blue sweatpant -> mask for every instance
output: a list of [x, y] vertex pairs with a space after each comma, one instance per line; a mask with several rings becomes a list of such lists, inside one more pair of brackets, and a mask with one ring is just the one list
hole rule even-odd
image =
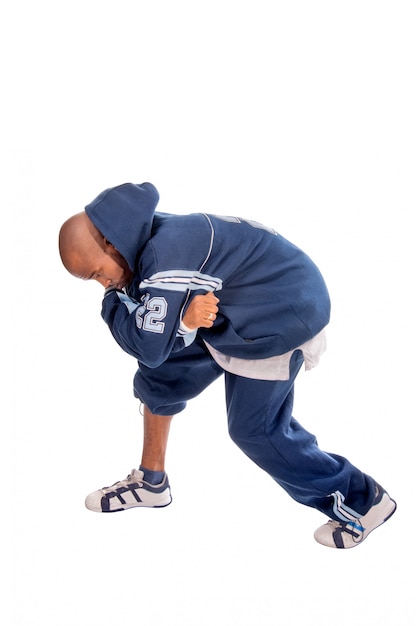
[[188, 400], [197, 396], [220, 376], [224, 374], [229, 432], [233, 441], [250, 459], [270, 475], [296, 501], [319, 510], [329, 517], [344, 519], [341, 509], [337, 508], [335, 494], [341, 495], [343, 506], [359, 515], [365, 514], [372, 505], [375, 493], [375, 480], [354, 466], [344, 457], [322, 451], [318, 446], [315, 436], [306, 431], [292, 415], [295, 379], [303, 363], [302, 351], [297, 351], [293, 354], [290, 367], [290, 378], [286, 381], [267, 381], [250, 379], [225, 372], [217, 365], [207, 351], [203, 343], [197, 340], [191, 346], [175, 354], [160, 367], [153, 369], [141, 366], [136, 374], [134, 382], [135, 395], [156, 415], [173, 415], [183, 410]]

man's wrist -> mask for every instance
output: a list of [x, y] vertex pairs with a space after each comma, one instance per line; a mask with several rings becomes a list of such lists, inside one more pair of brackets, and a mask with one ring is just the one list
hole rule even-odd
[[181, 319], [180, 326], [180, 330], [181, 330], [186, 334], [193, 333], [198, 329], [193, 329], [189, 328]]

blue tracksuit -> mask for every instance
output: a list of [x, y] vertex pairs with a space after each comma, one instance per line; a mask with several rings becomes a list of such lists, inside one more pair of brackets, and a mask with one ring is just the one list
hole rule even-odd
[[[292, 356], [289, 380], [268, 381], [244, 378], [225, 372], [226, 396], [230, 435], [245, 453], [284, 487], [293, 498], [334, 517], [332, 494], [340, 492], [350, 508], [361, 514], [370, 508], [374, 495], [374, 480], [361, 472], [342, 457], [320, 451], [314, 437], [305, 431], [292, 416], [294, 379], [302, 364], [302, 353], [297, 348], [315, 336], [329, 323], [330, 301], [324, 281], [318, 269], [306, 254], [273, 230], [251, 221], [209, 214], [177, 215], [155, 212], [159, 194], [151, 183], [137, 185], [128, 183], [105, 191], [86, 207], [87, 214], [98, 229], [124, 257], [134, 272], [134, 278], [124, 293], [115, 290], [107, 292], [103, 301], [102, 315], [119, 345], [138, 360], [139, 366], [134, 382], [135, 394], [155, 413], [167, 415], [176, 413], [184, 408], [187, 400], [197, 395], [223, 372], [208, 353], [204, 341], [226, 356], [252, 360], [265, 359], [296, 350]], [[184, 333], [179, 323], [194, 294], [215, 291], [220, 300], [220, 311], [212, 329], [199, 329], [198, 335]], [[335, 510], [335, 515], [342, 518], [342, 511]]]

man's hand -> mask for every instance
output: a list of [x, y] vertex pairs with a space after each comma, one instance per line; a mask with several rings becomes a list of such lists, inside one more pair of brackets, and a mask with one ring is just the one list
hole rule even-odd
[[204, 295], [196, 295], [192, 300], [187, 309], [182, 321], [186, 326], [188, 328], [192, 330], [196, 329], [200, 327], [207, 328], [211, 328], [217, 316], [218, 310], [217, 304], [220, 300], [211, 292], [209, 292]]

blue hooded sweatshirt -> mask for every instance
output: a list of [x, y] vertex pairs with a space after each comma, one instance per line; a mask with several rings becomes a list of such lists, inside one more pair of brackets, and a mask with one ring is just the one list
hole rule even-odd
[[232, 217], [198, 213], [182, 215], [155, 212], [159, 197], [156, 187], [149, 183], [137, 184], [128, 183], [104, 191], [85, 208], [87, 215], [99, 230], [123, 256], [134, 273], [134, 279], [124, 291], [108, 290], [103, 300], [102, 315], [119, 345], [146, 367], [155, 368], [165, 362], [173, 352], [186, 348], [195, 335], [185, 335], [179, 325], [193, 295], [214, 291], [219, 299], [219, 313], [212, 329], [198, 329], [199, 336], [224, 355], [246, 359], [261, 359], [282, 354], [298, 347], [313, 337], [329, 323], [330, 302], [326, 286], [319, 270], [306, 254], [273, 230], [253, 221]]

